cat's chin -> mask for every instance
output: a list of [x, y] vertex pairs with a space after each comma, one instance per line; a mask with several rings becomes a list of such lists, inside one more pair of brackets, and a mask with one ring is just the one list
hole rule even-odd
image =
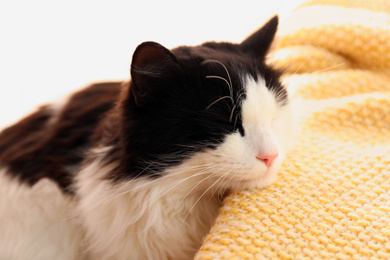
[[244, 190], [250, 190], [262, 188], [265, 188], [271, 185], [276, 181], [277, 177], [277, 173], [268, 173], [264, 175], [257, 178], [246, 179], [238, 181], [236, 184], [238, 186], [237, 189]]

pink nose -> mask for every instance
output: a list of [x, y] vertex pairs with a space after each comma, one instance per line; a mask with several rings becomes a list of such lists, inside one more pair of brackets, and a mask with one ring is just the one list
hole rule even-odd
[[267, 167], [271, 167], [274, 161], [278, 156], [278, 154], [267, 154], [263, 155], [258, 155], [255, 157], [259, 160], [264, 162]]

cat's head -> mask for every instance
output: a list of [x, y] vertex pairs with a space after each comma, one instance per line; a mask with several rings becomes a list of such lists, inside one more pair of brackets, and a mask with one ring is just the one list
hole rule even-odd
[[126, 158], [126, 172], [130, 172], [131, 177], [149, 177], [160, 178], [168, 174], [178, 174], [178, 170], [187, 166], [192, 175], [206, 177], [204, 183], [218, 183], [224, 187], [242, 189], [267, 186], [272, 183], [284, 157], [291, 130], [291, 120], [288, 96], [279, 79], [280, 73], [265, 65], [265, 57], [274, 37], [279, 19], [275, 17], [240, 44], [210, 42], [194, 47], [183, 46], [170, 50], [155, 42], [146, 42], [138, 46], [134, 53], [131, 68], [132, 79], [128, 94], [122, 105], [124, 125], [122, 136]]

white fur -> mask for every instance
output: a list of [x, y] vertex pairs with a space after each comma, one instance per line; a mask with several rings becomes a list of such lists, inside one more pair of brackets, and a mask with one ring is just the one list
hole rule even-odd
[[[201, 244], [202, 238], [209, 230], [213, 220], [218, 213], [219, 202], [209, 196], [205, 196], [195, 204], [204, 189], [200, 184], [198, 188], [192, 189], [195, 184], [205, 177], [198, 173], [200, 168], [195, 157], [178, 167], [167, 172], [165, 176], [154, 180], [138, 179], [114, 185], [110, 181], [101, 179], [116, 165], [102, 166], [102, 155], [80, 172], [78, 180], [78, 188], [80, 199], [79, 212], [87, 231], [87, 239], [92, 259], [191, 259]], [[197, 174], [200, 176], [191, 177]]]
[[[95, 158], [78, 173], [75, 186], [77, 206], [74, 200], [62, 194], [57, 186], [51, 181], [44, 179], [31, 188], [7, 177], [4, 169], [0, 171], [0, 259], [87, 259], [82, 253], [81, 245], [85, 245], [89, 259], [111, 259], [192, 259], [210, 228], [218, 212], [221, 194], [230, 189], [248, 189], [270, 185], [274, 180], [287, 148], [292, 126], [289, 106], [281, 107], [275, 100], [275, 93], [271, 93], [266, 87], [264, 81], [257, 82], [249, 77], [245, 77], [246, 97], [242, 104], [242, 118], [245, 135], [238, 133], [228, 135], [223, 143], [216, 148], [197, 153], [179, 165], [168, 169], [162, 173], [162, 177], [151, 180], [142, 178], [114, 183], [106, 178], [110, 171], [115, 168], [116, 164], [104, 162], [105, 155], [110, 151], [110, 147], [94, 149]], [[257, 154], [279, 154], [271, 167], [266, 167], [265, 163], [255, 158]], [[78, 225], [80, 220], [82, 227]]]
[[63, 195], [55, 183], [47, 179], [42, 179], [32, 187], [26, 185], [20, 184], [18, 180], [12, 179], [7, 176], [6, 169], [2, 168], [0, 171], [0, 259], [13, 260], [75, 260], [82, 259], [81, 247], [82, 243], [82, 232], [80, 232], [80, 227], [74, 220], [69, 218], [73, 211], [75, 203], [71, 197]]

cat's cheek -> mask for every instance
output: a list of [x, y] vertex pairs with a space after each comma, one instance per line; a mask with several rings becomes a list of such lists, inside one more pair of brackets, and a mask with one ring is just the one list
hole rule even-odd
[[253, 148], [248, 143], [247, 137], [243, 137], [238, 133], [227, 135], [224, 142], [218, 148], [211, 152], [206, 157], [208, 161], [207, 164], [213, 163], [220, 166], [222, 170], [214, 172], [213, 180], [223, 183], [230, 188], [239, 189], [247, 189], [253, 186], [253, 183], [257, 183], [262, 181], [269, 170], [265, 165], [265, 164], [256, 159], [256, 154]]
[[[218, 162], [225, 169], [214, 175], [214, 179], [224, 180], [229, 188], [243, 190], [247, 190], [255, 188], [264, 188], [274, 183], [277, 178], [278, 173], [286, 153], [286, 147], [289, 139], [290, 121], [289, 111], [287, 110], [281, 114], [272, 124], [272, 128], [262, 127], [247, 127], [244, 137], [237, 133], [227, 135], [224, 142], [216, 149], [212, 153], [208, 158], [210, 163], [213, 158], [219, 158], [214, 162]], [[256, 158], [260, 152], [261, 153], [274, 153], [278, 154], [272, 164], [267, 166], [263, 161]]]

